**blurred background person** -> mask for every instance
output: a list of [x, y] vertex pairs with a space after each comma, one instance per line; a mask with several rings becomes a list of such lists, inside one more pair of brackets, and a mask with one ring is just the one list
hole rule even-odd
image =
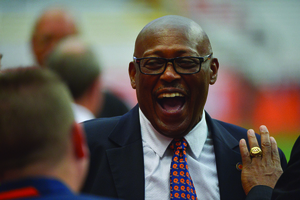
[[[65, 10], [61, 8], [55, 7], [51, 7], [44, 11], [41, 15], [37, 20], [32, 33], [31, 41], [31, 45], [35, 58], [40, 67], [45, 67], [45, 63], [47, 58], [61, 40], [69, 36], [78, 36], [79, 32], [75, 20], [71, 14]], [[96, 86], [100, 94], [97, 95], [100, 102], [94, 104], [88, 107], [94, 107], [89, 109], [95, 117], [109, 117], [121, 115], [125, 113], [129, 110], [126, 104], [119, 98], [112, 93], [108, 91], [103, 91], [99, 84]], [[72, 91], [74, 91], [75, 87], [80, 87], [80, 81], [76, 86], [72, 87]], [[95, 57], [91, 62], [97, 62], [97, 58]], [[70, 64], [76, 63], [69, 60]], [[69, 82], [70, 76], [74, 73], [70, 71], [71, 73], [68, 80]], [[84, 66], [87, 63], [80, 62]], [[99, 68], [100, 68], [100, 64], [95, 64]], [[79, 63], [74, 67], [74, 68], [79, 66]], [[78, 96], [74, 97], [78, 101]], [[83, 68], [80, 70], [84, 71], [83, 66], [81, 66]], [[73, 84], [70, 83], [69, 86]], [[88, 60], [85, 61], [89, 62]]]
[[45, 10], [37, 20], [32, 33], [31, 40], [31, 44], [32, 50], [36, 60], [39, 66], [43, 66], [45, 61], [47, 57], [60, 40], [67, 36], [74, 35], [78, 35], [78, 30], [76, 26], [75, 22], [71, 14], [64, 10], [59, 8], [50, 8]]
[[94, 118], [98, 111], [100, 107], [103, 107], [103, 95], [99, 92], [101, 89], [101, 83], [100, 78], [101, 70], [98, 61], [93, 53], [91, 48], [83, 42], [76, 37], [70, 36], [59, 43], [49, 56], [45, 63], [46, 66], [51, 69], [59, 75], [66, 84], [71, 92], [74, 102], [72, 105], [75, 116], [76, 122], [82, 122]]
[[47, 69], [35, 68], [9, 70], [0, 74], [0, 183], [0, 199], [17, 199], [21, 198], [36, 199], [97, 199], [96, 197], [82, 196], [77, 196], [75, 193], [79, 191], [81, 185], [85, 178], [89, 161], [89, 154], [83, 130], [80, 125], [75, 122], [71, 106], [71, 96], [67, 88], [54, 73]]
[[215, 0], [116, 0], [112, 1], [102, 0], [49, 0], [45, 1], [27, 0], [0, 0], [0, 52], [5, 55], [2, 64], [2, 69], [20, 65], [31, 65], [36, 61], [32, 54], [30, 41], [32, 29], [40, 15], [45, 9], [55, 6], [62, 6], [72, 13], [76, 20], [77, 30], [82, 38], [91, 45], [100, 61], [102, 69], [103, 88], [112, 92], [126, 102], [131, 109], [137, 102], [135, 93], [132, 89], [125, 64], [132, 60], [133, 45], [137, 34], [146, 23], [164, 15], [178, 15], [190, 18], [202, 25], [213, 42], [214, 55], [218, 57], [221, 62], [219, 80], [210, 90], [205, 108], [214, 118], [248, 128], [266, 125], [288, 158], [293, 144], [299, 134], [300, 126], [300, 58], [298, 54], [300, 50], [300, 41], [297, 37], [300, 33], [300, 26], [298, 25], [300, 0], [261, 0], [253, 1]]

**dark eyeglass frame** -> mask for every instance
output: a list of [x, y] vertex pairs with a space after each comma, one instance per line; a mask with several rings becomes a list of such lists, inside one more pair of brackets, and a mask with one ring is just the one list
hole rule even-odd
[[[147, 57], [139, 58], [133, 57], [135, 63], [137, 63], [140, 71], [142, 74], [149, 75], [160, 75], [164, 73], [167, 67], [167, 65], [170, 61], [172, 63], [173, 67], [177, 74], [182, 74], [186, 75], [195, 74], [201, 71], [202, 63], [206, 62], [208, 60], [212, 58], [213, 53], [210, 54], [203, 57], [196, 57], [192, 56], [178, 57], [167, 59], [168, 58], [156, 57]], [[179, 59], [183, 59], [185, 58], [194, 58], [199, 59], [199, 68], [197, 71], [190, 73], [186, 73], [178, 72], [175, 66], [178, 66], [174, 64], [174, 60]], [[158, 59], [165, 60], [165, 63], [163, 71], [159, 73], [146, 73], [141, 70], [141, 68], [140, 64], [142, 59]]]

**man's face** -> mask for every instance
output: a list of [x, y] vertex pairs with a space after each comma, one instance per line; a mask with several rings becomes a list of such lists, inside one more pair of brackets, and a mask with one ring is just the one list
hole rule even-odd
[[72, 35], [77, 33], [76, 27], [72, 21], [67, 19], [51, 19], [47, 18], [49, 19], [40, 20], [42, 21], [37, 25], [35, 33], [32, 39], [32, 46], [34, 54], [39, 65], [43, 65], [46, 59], [49, 54], [60, 40], [67, 36]]
[[[213, 84], [215, 82], [218, 69], [218, 62], [216, 58], [212, 61], [207, 61], [203, 63], [200, 72], [195, 74], [185, 75], [177, 74], [174, 69], [172, 64], [168, 63], [167, 67], [164, 73], [160, 75], [145, 75], [140, 72], [136, 63], [130, 62], [129, 69], [132, 87], [136, 90], [138, 102], [141, 110], [157, 131], [164, 135], [172, 138], [184, 136], [200, 121], [207, 96], [209, 84]], [[179, 31], [162, 30], [147, 36], [137, 44], [135, 53], [137, 58], [146, 57], [157, 57], [170, 58], [186, 56], [197, 56], [201, 57], [206, 56], [203, 52], [204, 47], [193, 39], [189, 34], [183, 34]]]

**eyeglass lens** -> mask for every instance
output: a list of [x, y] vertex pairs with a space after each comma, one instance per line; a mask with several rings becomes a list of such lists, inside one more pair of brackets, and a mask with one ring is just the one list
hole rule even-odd
[[157, 74], [162, 73], [167, 65], [168, 62], [172, 62], [173, 65], [175, 69], [178, 73], [190, 74], [198, 72], [200, 69], [201, 64], [203, 60], [204, 59], [198, 58], [194, 58], [180, 57], [178, 58], [173, 59], [153, 58], [149, 58], [141, 59], [140, 63], [141, 69], [142, 72], [148, 74]]

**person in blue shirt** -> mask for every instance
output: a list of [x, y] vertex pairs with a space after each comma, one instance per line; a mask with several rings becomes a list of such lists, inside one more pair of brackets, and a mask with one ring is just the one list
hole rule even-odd
[[0, 72], [0, 199], [87, 199], [107, 199], [75, 194], [80, 190], [81, 185], [85, 178], [89, 161], [89, 154], [83, 130], [80, 125], [75, 122], [71, 105], [72, 98], [67, 88], [59, 78], [54, 73], [47, 69], [37, 68], [19, 68]]

